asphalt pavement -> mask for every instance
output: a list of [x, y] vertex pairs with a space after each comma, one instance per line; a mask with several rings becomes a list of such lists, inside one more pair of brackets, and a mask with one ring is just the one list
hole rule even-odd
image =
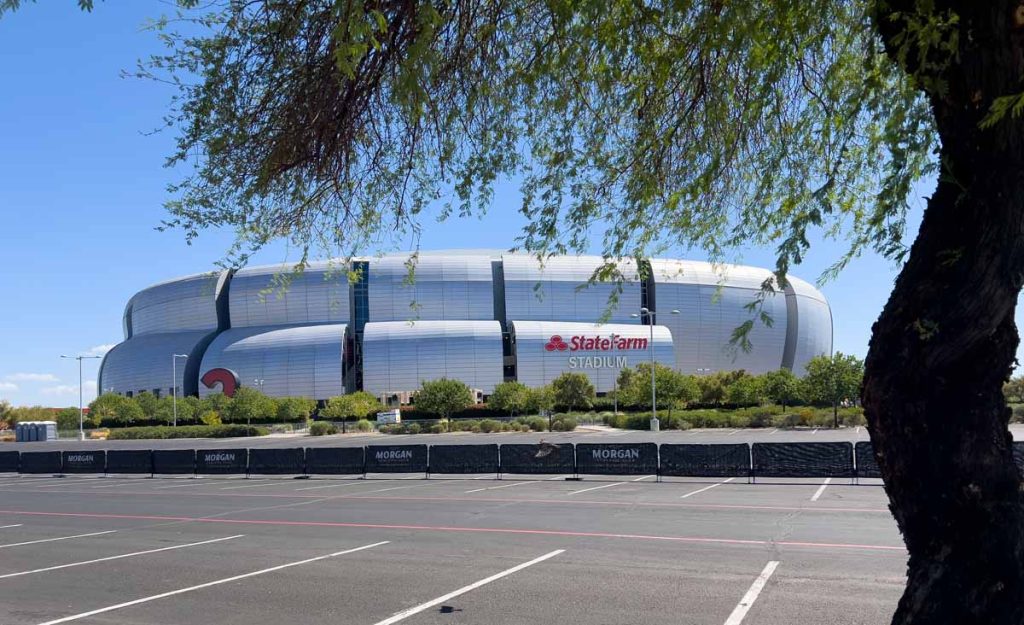
[[[878, 481], [770, 480], [669, 479], [657, 484], [652, 476], [604, 477], [567, 482], [564, 476], [475, 476], [426, 480], [420, 475], [390, 475], [388, 479], [192, 478], [0, 476], [0, 624], [9, 625], [103, 624], [164, 625], [236, 624], [240, 625], [327, 624], [617, 624], [786, 625], [800, 623], [887, 624], [904, 585], [906, 555]], [[592, 436], [605, 440], [713, 438], [703, 433], [578, 433], [563, 435], [579, 443]], [[492, 440], [497, 437], [432, 435], [429, 442]], [[333, 437], [349, 444], [413, 438], [391, 437]], [[849, 434], [853, 432], [800, 432], [800, 437]], [[716, 432], [730, 440], [751, 440], [751, 435]], [[519, 434], [497, 436], [499, 440], [540, 438]], [[301, 439], [322, 444], [332, 439]]]

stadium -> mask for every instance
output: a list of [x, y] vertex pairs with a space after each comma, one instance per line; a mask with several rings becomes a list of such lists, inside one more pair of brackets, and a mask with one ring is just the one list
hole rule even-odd
[[773, 274], [762, 268], [667, 259], [618, 262], [619, 282], [594, 282], [589, 279], [606, 261], [594, 256], [554, 256], [542, 262], [530, 254], [468, 251], [419, 252], [412, 277], [408, 253], [310, 264], [299, 274], [289, 266], [263, 266], [193, 275], [153, 285], [132, 296], [123, 313], [124, 340], [106, 354], [99, 371], [98, 387], [103, 393], [207, 395], [218, 392], [232, 393], [239, 385], [254, 386], [272, 397], [295, 396], [321, 400], [362, 389], [391, 403], [406, 402], [423, 381], [446, 377], [464, 381], [482, 399], [505, 379], [540, 387], [567, 370], [587, 374], [599, 394], [612, 391], [619, 370], [651, 360], [694, 375], [742, 369], [754, 374], [786, 367], [801, 375], [811, 357], [832, 352], [832, 319], [828, 302], [814, 286], [791, 275], [786, 286], [762, 298], [761, 309], [771, 317], [771, 325], [756, 321], [748, 334], [752, 348], [742, 351], [729, 344], [735, 329], [753, 317], [749, 308]]

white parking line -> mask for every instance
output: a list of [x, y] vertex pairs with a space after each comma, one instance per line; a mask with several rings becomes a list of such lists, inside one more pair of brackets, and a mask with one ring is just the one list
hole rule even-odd
[[726, 483], [732, 482], [736, 478], [727, 478], [727, 479], [693, 491], [686, 493], [679, 498], [687, 498], [691, 496], [711, 489]]
[[168, 489], [186, 487], [192, 486], [199, 487], [203, 486], [222, 485], [224, 481], [206, 481], [194, 478], [186, 478], [188, 483], [154, 487], [154, 490]]
[[164, 598], [260, 575], [360, 551], [386, 544], [390, 541], [384, 541], [290, 563], [210, 582], [138, 599], [131, 601], [41, 623], [40, 625], [56, 625], [89, 617]]
[[775, 434], [777, 431], [778, 433], [778, 428], [776, 428], [767, 433], [769, 434], [767, 435]]
[[108, 534], [117, 532], [115, 530], [108, 530], [110, 531], [105, 531], [68, 536], [53, 538], [36, 540], [10, 544], [0, 545], [0, 549], [35, 544], [49, 542], [59, 541], [77, 538], [96, 536]]
[[645, 475], [631, 480], [629, 481], [635, 482], [639, 482], [656, 476], [649, 475]]
[[[366, 491], [360, 491], [351, 496], [356, 496], [366, 494], [391, 491], [402, 489], [414, 488], [421, 485], [417, 484], [416, 485], [393, 487], [388, 488]], [[346, 496], [340, 496], [343, 497], [348, 497]]]
[[830, 483], [832, 478], [826, 478], [824, 481], [811, 498], [810, 501], [817, 501]]
[[468, 585], [435, 599], [399, 612], [384, 620], [378, 622], [374, 625], [391, 625], [449, 600], [524, 569], [564, 553], [565, 550], [559, 549], [491, 576]]
[[276, 484], [283, 484], [280, 480], [276, 481], [269, 481], [258, 483], [252, 483], [240, 486], [231, 486], [222, 488], [219, 490], [230, 490], [251, 488], [264, 486], [268, 486]]
[[525, 482], [520, 482], [489, 487], [474, 489], [465, 491], [465, 493], [472, 493], [491, 490], [500, 489], [521, 485], [529, 484], [534, 482], [527, 481]]
[[729, 436], [731, 436], [737, 434], [743, 430], [737, 429], [730, 432], [726, 435]]
[[365, 484], [368, 482], [361, 480], [356, 481], [352, 481], [340, 484], [332, 484], [294, 489], [296, 491], [302, 491], [322, 489], [330, 488], [345, 487], [360, 484]]
[[779, 561], [769, 561], [730, 615], [723, 625], [740, 625], [749, 610], [765, 586], [771, 576], [779, 565]]
[[16, 577], [74, 567], [137, 556], [203, 545], [225, 541], [243, 537], [245, 535], [236, 535], [232, 536], [185, 544], [124, 554], [84, 561], [19, 572], [0, 575], [0, 579]]
[[14, 528], [18, 527], [22, 527], [22, 524], [11, 524], [13, 525], [8, 525], [0, 526], [0, 529]]
[[815, 428], [812, 432], [812, 434], [817, 434], [818, 430], [818, 428]]
[[599, 486], [578, 490], [567, 493], [567, 495], [574, 495], [574, 494], [586, 492], [625, 484], [627, 482], [614, 482], [616, 483], [607, 484]]
[[89, 487], [93, 489], [100, 489], [121, 487], [131, 483], [136, 483], [145, 478], [132, 478], [128, 479], [108, 480], [103, 480], [107, 483], [101, 485]]

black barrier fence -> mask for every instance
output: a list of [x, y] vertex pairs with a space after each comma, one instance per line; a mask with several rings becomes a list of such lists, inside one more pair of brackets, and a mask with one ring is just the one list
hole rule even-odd
[[16, 451], [4, 451], [0, 453], [0, 473], [17, 473], [19, 470], [20, 453]]
[[196, 450], [195, 459], [196, 473], [205, 475], [218, 474], [246, 474], [248, 469], [248, 449], [208, 449]]
[[480, 445], [430, 445], [429, 450], [429, 469], [431, 473], [450, 474], [499, 473], [499, 453], [497, 444], [482, 444]]
[[[337, 448], [125, 450], [0, 452], [0, 472], [43, 473], [142, 473], [165, 474], [301, 474], [425, 473], [458, 474], [481, 473], [537, 474], [654, 475], [689, 477], [770, 477], [793, 478], [834, 477], [880, 477], [869, 442], [860, 441], [855, 445], [848, 442], [701, 444], [615, 443], [607, 444], [567, 443], [452, 445], [397, 445]], [[1013, 445], [1014, 460], [1024, 473], [1024, 441]]]
[[857, 477], [881, 478], [882, 476], [874, 454], [872, 444], [867, 441], [860, 441], [855, 444], [855, 456]]
[[22, 452], [20, 459], [20, 472], [28, 474], [59, 474], [61, 471], [61, 452], [57, 451], [41, 451], [39, 452]]
[[622, 443], [602, 444], [580, 443], [575, 445], [576, 451], [576, 468], [578, 473], [585, 474], [612, 475], [654, 475], [658, 473], [658, 446], [654, 443]]
[[500, 469], [502, 473], [517, 474], [575, 474], [575, 459], [574, 448], [572, 444], [560, 444], [544, 443], [542, 444], [516, 444], [500, 445]]
[[704, 477], [749, 477], [751, 472], [750, 450], [747, 444], [739, 443], [737, 444], [661, 444], [660, 449], [660, 471], [662, 475], [669, 476]]
[[308, 474], [338, 475], [347, 474], [364, 474], [364, 447], [338, 448], [326, 448], [314, 447], [305, 449], [305, 469]]
[[62, 455], [62, 472], [67, 474], [76, 473], [104, 473], [106, 469], [106, 455], [105, 451], [89, 450], [91, 451], [64, 451]]
[[106, 470], [108, 474], [153, 474], [153, 452], [149, 450], [110, 450], [106, 452]]
[[196, 454], [195, 450], [153, 450], [152, 455], [153, 474], [195, 474], [195, 458]]
[[365, 452], [365, 473], [415, 473], [428, 471], [428, 458], [427, 445], [388, 445], [386, 446], [367, 446]]
[[854, 477], [853, 453], [851, 442], [821, 442], [819, 443], [753, 443], [752, 448], [752, 468], [754, 477], [784, 477], [788, 478], [809, 477]]
[[283, 475], [300, 475], [305, 473], [305, 450], [301, 448], [271, 449], [254, 448], [249, 450], [248, 471], [251, 474], [268, 475], [272, 474]]

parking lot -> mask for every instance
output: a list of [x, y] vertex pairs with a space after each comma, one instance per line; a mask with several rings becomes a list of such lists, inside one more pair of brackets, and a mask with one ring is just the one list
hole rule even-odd
[[[563, 476], [460, 476], [456, 478], [370, 474], [368, 478], [294, 479], [283, 477], [85, 477], [11, 476], [0, 478], [0, 619], [5, 625], [75, 623], [191, 624], [390, 623], [691, 623], [698, 624], [887, 623], [902, 591], [906, 555], [878, 480], [793, 480], [699, 479], [601, 476], [570, 482]], [[545, 436], [611, 440], [650, 433], [577, 433]], [[743, 431], [714, 433], [738, 441], [760, 440]], [[841, 434], [857, 441], [851, 431], [797, 434], [806, 437]], [[672, 436], [701, 438], [704, 434], [685, 432]]]

